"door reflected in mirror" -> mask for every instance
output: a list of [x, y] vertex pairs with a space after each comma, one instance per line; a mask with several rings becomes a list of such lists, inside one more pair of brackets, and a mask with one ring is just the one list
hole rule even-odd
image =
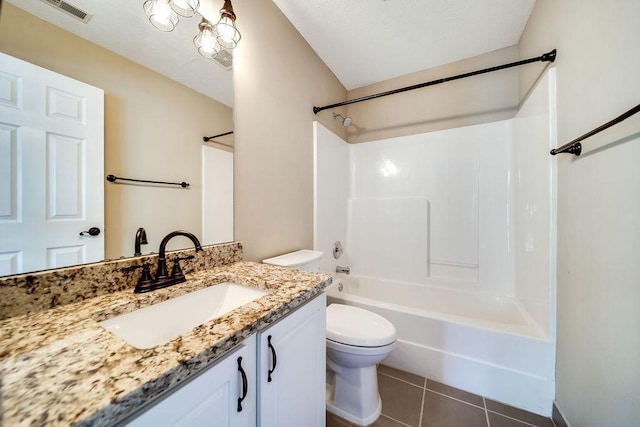
[[[0, 52], [104, 90], [104, 160], [89, 154], [77, 175], [83, 179], [85, 173], [101, 169], [101, 181], [104, 192], [104, 226], [100, 226], [104, 240], [104, 258], [111, 259], [133, 256], [136, 232], [141, 226], [146, 229], [148, 244], [143, 246], [142, 253], [157, 252], [160, 240], [171, 231], [184, 229], [197, 235], [205, 245], [233, 240], [233, 136], [229, 135], [204, 143], [202, 137], [233, 131], [233, 115], [231, 103], [231, 71], [225, 71], [218, 64], [200, 57], [191, 42], [193, 35], [168, 34], [187, 40], [180, 50], [168, 52], [186, 59], [177, 67], [169, 67], [170, 78], [137, 63], [151, 60], [142, 56], [166, 55], [167, 44], [149, 24], [141, 10], [139, 22], [129, 26], [121, 36], [132, 45], [139, 45], [144, 53], [134, 57], [135, 62], [74, 34], [92, 27], [107, 28], [104, 21], [117, 15], [116, 2], [128, 8], [135, 7], [129, 1], [99, 2], [76, 0], [78, 7], [100, 9], [86, 25], [65, 15], [50, 17], [52, 8], [39, 0], [13, 0], [1, 2], [0, 27]], [[42, 135], [65, 135], [66, 130], [50, 131], [34, 128], [28, 124], [13, 123], [12, 108], [0, 103], [0, 124], [17, 128], [18, 139], [0, 140], [2, 153], [9, 152], [13, 146], [27, 147], [31, 144], [30, 133], [38, 132]], [[26, 169], [15, 163], [16, 181], [0, 190], [0, 224], [6, 222], [5, 212], [13, 212], [10, 204], [33, 196], [25, 183], [31, 177], [19, 174]], [[41, 269], [16, 265], [2, 245], [2, 240], [22, 239], [0, 232], [0, 275]], [[188, 188], [138, 183], [111, 183], [104, 180], [107, 174], [131, 178], [164, 181], [189, 182]], [[212, 74], [220, 72], [226, 77], [190, 85], [186, 77], [195, 73]], [[119, 33], [113, 29], [106, 34], [94, 31], [94, 39], [109, 40]], [[212, 99], [209, 87], [226, 85], [218, 100]], [[190, 242], [175, 238], [169, 250], [188, 247]], [[93, 237], [79, 234], [86, 229], [73, 230], [74, 239]], [[47, 247], [62, 248], [72, 246], [67, 243], [52, 243]], [[50, 156], [39, 162], [41, 169], [46, 171]], [[190, 23], [200, 20], [197, 15], [183, 26], [188, 33]], [[3, 69], [3, 75], [18, 74]], [[162, 58], [150, 59], [162, 65]], [[111, 11], [108, 15], [103, 13], [103, 8]], [[47, 264], [48, 269], [58, 264]]]

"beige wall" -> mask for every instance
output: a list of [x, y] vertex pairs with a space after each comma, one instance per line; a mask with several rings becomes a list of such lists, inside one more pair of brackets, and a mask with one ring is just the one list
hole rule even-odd
[[[558, 310], [556, 400], [572, 426], [637, 426], [640, 418], [640, 249], [640, 114], [584, 142], [582, 155], [578, 158], [568, 155], [558, 155]], [[557, 69], [558, 81], [558, 126], [560, 144], [568, 142], [640, 103], [640, 2], [636, 0], [538, 0], [519, 45], [523, 57], [554, 47], [558, 49]], [[523, 70], [521, 86], [523, 93], [536, 76], [528, 70]]]
[[242, 37], [234, 58], [235, 154], [235, 238], [244, 242], [245, 259], [257, 261], [284, 252], [313, 247], [313, 121], [317, 119], [346, 138], [343, 129], [329, 114], [314, 115], [311, 107], [346, 100], [346, 91], [330, 71], [270, 0], [245, 0], [233, 3]]
[[[517, 111], [518, 101], [518, 71], [514, 68], [444, 83], [347, 106], [348, 115], [352, 117], [353, 125], [348, 128], [348, 141], [353, 143], [427, 132], [501, 120], [513, 117]], [[518, 49], [514, 46], [442, 66], [400, 77], [349, 91], [348, 98], [352, 99], [473, 71], [518, 60]], [[528, 66], [543, 69], [542, 64]], [[330, 110], [322, 114], [331, 114]]]
[[[201, 145], [203, 136], [233, 130], [233, 114], [230, 108], [152, 71], [37, 18], [9, 4], [3, 3], [0, 24], [0, 51], [100, 88], [105, 91], [105, 174], [127, 177], [191, 183], [189, 189], [120, 185], [105, 183], [105, 221], [106, 257], [115, 258], [121, 255], [133, 256], [133, 239], [138, 226], [146, 227], [150, 244], [142, 248], [144, 252], [157, 251], [161, 238], [171, 230], [185, 229], [201, 236]], [[174, 243], [173, 247], [185, 246], [190, 243], [186, 240]]]

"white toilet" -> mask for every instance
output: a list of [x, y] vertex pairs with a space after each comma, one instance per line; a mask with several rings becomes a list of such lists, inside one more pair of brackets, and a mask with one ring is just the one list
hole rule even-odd
[[[380, 416], [382, 404], [378, 391], [376, 365], [384, 360], [393, 350], [396, 339], [396, 328], [386, 319], [374, 313], [356, 307], [340, 304], [329, 304], [326, 313], [326, 332], [327, 366], [329, 373], [327, 377], [327, 410], [355, 424], [363, 426], [373, 423]], [[264, 260], [263, 263], [308, 271], [319, 272], [322, 252], [306, 250], [303, 250]]]

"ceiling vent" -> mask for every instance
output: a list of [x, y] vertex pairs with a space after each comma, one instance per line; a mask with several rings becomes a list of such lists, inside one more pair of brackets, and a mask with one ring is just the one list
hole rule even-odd
[[41, 0], [45, 3], [75, 18], [79, 20], [84, 23], [88, 23], [93, 16], [93, 15], [88, 13], [77, 7], [63, 0]]
[[233, 58], [232, 53], [227, 50], [223, 48], [222, 48], [213, 60], [219, 64], [223, 68], [228, 71], [232, 69], [233, 67]]

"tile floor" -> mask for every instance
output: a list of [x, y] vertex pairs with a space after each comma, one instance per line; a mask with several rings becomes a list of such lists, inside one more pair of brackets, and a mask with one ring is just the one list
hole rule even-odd
[[[528, 412], [427, 379], [382, 365], [379, 365], [378, 370], [379, 391], [383, 402], [382, 415], [372, 426], [377, 427], [540, 427], [556, 427], [551, 418], [547, 418]], [[350, 427], [352, 424], [332, 414], [327, 413], [327, 427]]]

